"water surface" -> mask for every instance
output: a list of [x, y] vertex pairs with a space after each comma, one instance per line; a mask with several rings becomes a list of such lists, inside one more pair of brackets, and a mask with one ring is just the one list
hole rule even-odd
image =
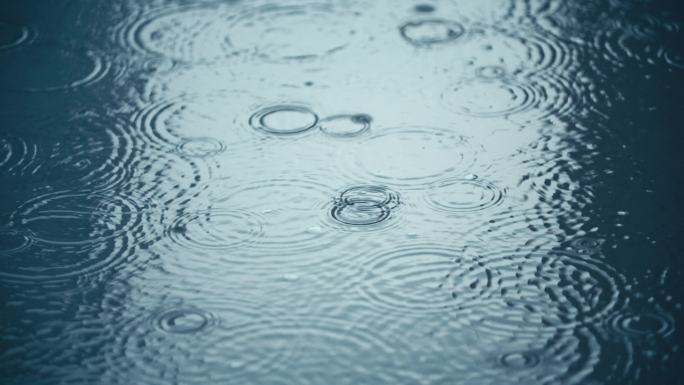
[[682, 384], [682, 220], [683, 165], [680, 102], [683, 98], [682, 9], [675, 1], [472, 0], [468, 1], [362, 1], [62, 0], [50, 3], [5, 1], [0, 10], [0, 368], [2, 384], [649, 384]]

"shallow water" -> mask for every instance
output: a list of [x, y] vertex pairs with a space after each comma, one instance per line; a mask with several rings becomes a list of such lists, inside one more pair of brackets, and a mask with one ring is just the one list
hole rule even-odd
[[676, 1], [471, 0], [467, 1], [103, 1], [61, 0], [48, 6], [35, 0], [0, 4], [0, 258], [0, 376], [4, 384], [682, 384], [682, 230], [683, 136], [680, 132], [684, 61], [681, 41], [684, 15]]

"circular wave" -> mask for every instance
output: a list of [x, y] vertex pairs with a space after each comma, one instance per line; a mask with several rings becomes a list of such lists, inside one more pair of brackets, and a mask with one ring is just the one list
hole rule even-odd
[[319, 124], [319, 129], [327, 135], [335, 137], [355, 137], [363, 134], [370, 129], [372, 120], [371, 116], [366, 114], [345, 114], [343, 115], [334, 115], [321, 120]]
[[19, 178], [25, 183], [29, 179], [38, 180], [44, 184], [47, 180], [53, 186], [69, 189], [74, 182], [81, 186], [91, 186], [95, 188], [110, 188], [120, 184], [127, 179], [131, 172], [130, 167], [132, 156], [131, 138], [125, 131], [122, 123], [115, 118], [104, 118], [94, 114], [80, 114], [72, 116], [64, 116], [54, 117], [46, 121], [36, 122], [21, 122], [17, 130], [21, 135], [9, 135], [0, 140], [0, 168], [7, 176]]
[[361, 293], [368, 302], [374, 306], [386, 311], [405, 313], [441, 313], [445, 312], [454, 305], [454, 299], [450, 293], [444, 289], [444, 279], [449, 276], [462, 252], [437, 245], [425, 244], [412, 244], [398, 247], [371, 257], [365, 269], [366, 273], [358, 282]]
[[154, 322], [157, 328], [163, 332], [177, 334], [193, 334], [201, 332], [206, 332], [217, 325], [218, 321], [214, 314], [200, 309], [188, 308], [173, 308], [164, 311], [154, 316]]
[[502, 203], [504, 199], [506, 191], [505, 189], [500, 189], [493, 184], [476, 177], [472, 178], [452, 178], [433, 183], [424, 197], [429, 206], [436, 210], [448, 213], [464, 213], [484, 210]]
[[476, 150], [469, 145], [465, 138], [450, 130], [426, 127], [400, 127], [383, 130], [361, 140], [353, 149], [345, 147], [339, 157], [344, 158], [342, 174], [352, 174], [352, 180], [376, 180], [386, 185], [419, 186], [441, 179], [448, 175], [466, 173], [475, 161]]
[[212, 250], [217, 251], [234, 249], [254, 242], [263, 235], [262, 230], [262, 219], [246, 211], [221, 209], [211, 209], [202, 211], [187, 213], [178, 217], [166, 231], [168, 237], [175, 243], [191, 250]]
[[453, 108], [455, 112], [465, 115], [484, 118], [503, 117], [525, 122], [541, 121], [550, 117], [562, 117], [577, 111], [583, 99], [579, 85], [562, 77], [551, 75], [547, 75], [543, 77], [528, 77], [520, 81], [503, 78], [496, 81], [478, 81], [468, 80], [442, 92], [441, 99], [449, 108]]
[[0, 168], [5, 176], [19, 176], [27, 174], [33, 174], [36, 169], [40, 167], [40, 161], [37, 159], [39, 150], [37, 144], [28, 142], [23, 138], [12, 134], [8, 134], [0, 138]]
[[104, 56], [95, 51], [78, 47], [41, 44], [15, 48], [10, 52], [0, 52], [0, 87], [11, 91], [44, 92], [70, 90], [95, 83], [103, 79], [108, 73], [111, 66]]
[[223, 94], [183, 95], [175, 98], [165, 99], [142, 105], [131, 118], [136, 131], [133, 135], [142, 136], [142, 140], [163, 150], [172, 148], [194, 154], [196, 148], [206, 148], [212, 153], [235, 146], [242, 148], [246, 145], [247, 141], [237, 121], [240, 117], [238, 112], [233, 107], [235, 103], [231, 98]]
[[539, 33], [532, 29], [512, 30], [487, 26], [473, 26], [467, 37], [460, 48], [469, 64], [479, 68], [496, 69], [497, 76], [499, 73], [498, 68], [504, 70], [502, 74], [515, 75], [525, 74], [530, 75], [546, 71], [553, 73], [563, 73], [577, 61], [577, 52], [568, 44], [560, 40], [544, 34]]
[[30, 247], [33, 243], [32, 238], [27, 234], [21, 231], [9, 228], [0, 228], [0, 255], [9, 255], [22, 252]]
[[604, 28], [596, 34], [592, 43], [595, 50], [600, 53], [602, 58], [619, 67], [623, 67], [630, 63], [636, 63], [650, 65], [664, 63], [678, 68], [682, 68], [682, 51], [677, 42], [679, 41], [680, 25], [669, 21], [646, 15], [634, 20], [622, 20], [604, 24]]
[[595, 255], [601, 253], [601, 248], [605, 240], [586, 237], [581, 237], [583, 238], [578, 238], [571, 241], [569, 247], [567, 251], [577, 253], [583, 255]]
[[271, 134], [278, 135], [289, 135], [302, 133], [316, 127], [319, 121], [318, 115], [310, 109], [306, 107], [293, 105], [278, 105], [260, 109], [250, 116], [249, 123], [254, 129]]
[[[211, 367], [217, 382], [227, 383], [255, 376], [288, 361], [293, 352], [292, 344], [286, 340], [284, 334], [274, 327], [275, 321], [271, 320], [272, 315], [252, 302], [223, 297], [223, 304], [229, 303], [230, 307], [223, 309], [180, 306], [169, 308], [151, 316], [143, 309], [135, 309], [133, 314], [126, 313], [125, 319], [118, 315], [108, 328], [114, 331], [109, 336], [107, 347], [103, 352], [108, 367], [102, 377], [103, 381], [115, 383], [123, 379], [135, 378], [147, 384], [162, 384], [175, 381], [191, 384], [201, 384], [206, 382], [206, 368]], [[198, 361], [191, 357], [198, 357]]]
[[453, 42], [457, 40], [466, 33], [465, 27], [461, 24], [457, 22], [443, 19], [426, 19], [424, 20], [412, 21], [404, 23], [399, 27], [399, 31], [402, 38], [412, 45], [419, 47], [426, 47]]
[[514, 252], [478, 257], [478, 265], [491, 267], [494, 284], [479, 295], [480, 303], [471, 304], [467, 307], [462, 307], [464, 316], [474, 316], [475, 323], [484, 330], [504, 335], [512, 333], [518, 334], [563, 331], [585, 326], [598, 325], [613, 312], [619, 310], [623, 300], [620, 288], [625, 279], [609, 266], [599, 261], [579, 258], [557, 252], [541, 253], [537, 252], [529, 253]]
[[223, 152], [226, 150], [225, 144], [218, 139], [206, 137], [199, 137], [197, 138], [190, 138], [185, 140], [177, 146], [177, 151], [184, 155], [192, 157], [199, 157], [201, 158], [214, 156]]
[[135, 16], [120, 27], [118, 39], [124, 46], [131, 46], [137, 50], [167, 57], [182, 62], [210, 62], [237, 57], [260, 60], [303, 60], [324, 57], [346, 48], [355, 39], [358, 14], [335, 6], [312, 3], [296, 5], [268, 5], [264, 6], [242, 5], [205, 5], [180, 7], [170, 10], [166, 8]]
[[89, 192], [70, 192], [64, 191], [39, 196], [21, 205], [10, 217], [10, 222], [28, 238], [29, 242], [8, 254], [12, 261], [3, 265], [0, 275], [3, 279], [21, 282], [48, 281], [56, 281], [89, 275], [100, 274], [130, 257], [137, 246], [151, 239], [152, 234], [146, 226], [151, 220], [145, 206], [127, 197]]
[[33, 30], [25, 26], [19, 26], [3, 22], [0, 22], [0, 50], [9, 49], [27, 43], [33, 38], [35, 34]]
[[627, 311], [617, 313], [606, 321], [606, 327], [614, 334], [620, 337], [625, 338], [647, 339], [648, 338], [665, 338], [669, 336], [674, 332], [675, 326], [675, 322], [672, 316], [664, 312], [656, 311], [636, 313]]
[[303, 257], [307, 251], [321, 250], [329, 246], [331, 242], [335, 242], [336, 237], [321, 226], [321, 213], [332, 195], [331, 189], [327, 186], [316, 182], [299, 179], [273, 179], [273, 180], [254, 182], [236, 186], [233, 190], [219, 199], [217, 204], [229, 207], [233, 207], [260, 213], [264, 219], [264, 236], [255, 247], [263, 251], [265, 249], [271, 253], [277, 250], [279, 255], [288, 256], [299, 254]]

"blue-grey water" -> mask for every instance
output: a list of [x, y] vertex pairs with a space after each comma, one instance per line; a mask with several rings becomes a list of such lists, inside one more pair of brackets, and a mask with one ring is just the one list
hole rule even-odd
[[684, 94], [684, 12], [679, 0], [232, 0], [4, 0], [0, 5], [0, 384], [15, 384], [355, 384], [505, 384], [684, 384], [682, 341], [684, 136], [681, 123]]

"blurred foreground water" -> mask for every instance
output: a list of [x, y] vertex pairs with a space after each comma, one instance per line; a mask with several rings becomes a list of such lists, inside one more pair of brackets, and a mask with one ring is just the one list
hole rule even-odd
[[0, 6], [0, 380], [4, 384], [681, 384], [682, 292], [684, 136], [681, 131], [684, 70], [684, 13], [677, 1], [618, 0], [240, 1], [6, 0]]

